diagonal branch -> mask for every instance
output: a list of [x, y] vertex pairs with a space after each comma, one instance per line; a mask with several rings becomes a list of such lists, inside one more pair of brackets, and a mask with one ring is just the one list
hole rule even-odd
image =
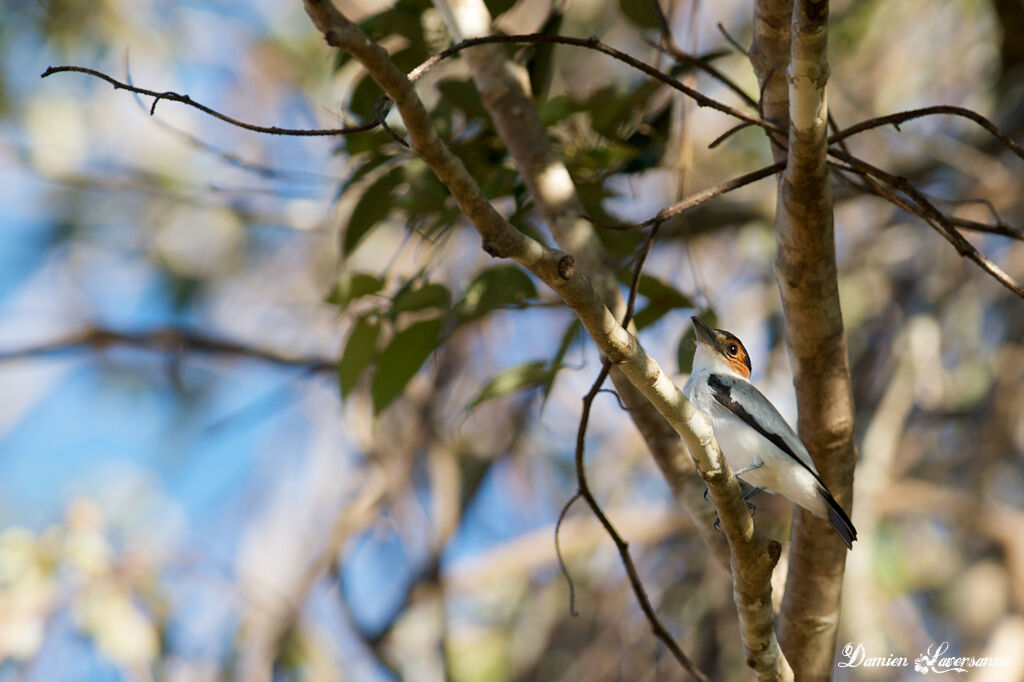
[[57, 73], [72, 72], [88, 74], [112, 84], [115, 90], [119, 89], [154, 98], [149, 113], [153, 116], [157, 104], [162, 100], [174, 101], [188, 105], [218, 119], [244, 129], [261, 133], [288, 136], [337, 136], [369, 131], [382, 124], [383, 120], [379, 112], [376, 118], [369, 123], [358, 126], [329, 129], [292, 129], [273, 126], [262, 126], [248, 123], [219, 112], [194, 100], [188, 95], [170, 91], [160, 92], [138, 87], [118, 80], [100, 71], [85, 67], [64, 65], [48, 67], [39, 77], [44, 78]]
[[[828, 153], [847, 164], [849, 169], [866, 177], [877, 179], [904, 193], [915, 206], [894, 202], [901, 207], [917, 215], [953, 245], [959, 254], [975, 262], [1004, 286], [1019, 296], [1024, 297], [1024, 287], [995, 263], [989, 259], [960, 234], [951, 220], [944, 215], [927, 197], [904, 178], [893, 175], [842, 151], [833, 149]], [[892, 195], [882, 194], [888, 199], [893, 202]]]
[[775, 123], [746, 113], [716, 100], [687, 86], [653, 66], [604, 43], [595, 37], [583, 38], [556, 35], [536, 34], [514, 34], [512, 35], [492, 35], [466, 39], [432, 56], [409, 74], [409, 79], [415, 81], [431, 68], [441, 61], [467, 48], [479, 45], [498, 43], [527, 44], [554, 43], [586, 48], [605, 54], [690, 97], [701, 107], [708, 107], [762, 128], [770, 133], [785, 134], [784, 130]]
[[592, 221], [594, 225], [603, 229], [622, 231], [634, 231], [657, 225], [682, 214], [712, 199], [782, 171], [785, 167], [785, 160], [732, 179], [695, 193], [661, 210], [654, 216], [642, 222], [634, 224], [607, 224], [596, 221]]
[[[504, 48], [496, 43], [467, 48], [463, 53], [483, 102], [519, 171], [529, 193], [560, 249], [573, 254], [578, 269], [589, 278], [605, 303], [616, 317], [622, 317], [627, 304], [623, 298], [615, 272], [608, 262], [605, 250], [593, 228], [585, 218], [583, 206], [568, 170], [552, 145], [549, 132], [540, 120], [524, 69], [509, 59]], [[721, 534], [714, 530], [712, 516], [703, 495], [705, 488], [676, 432], [626, 379], [618, 368], [613, 367], [610, 376], [623, 402], [629, 405], [628, 413], [673, 492], [675, 498], [695, 523], [701, 536], [723, 566], [729, 566], [728, 546]], [[474, 33], [489, 30], [492, 18], [482, 0], [461, 0], [457, 4], [444, 0], [434, 0], [455, 38], [476, 37]]]
[[545, 247], [515, 229], [495, 211], [461, 161], [454, 156], [440, 138], [407, 76], [395, 66], [385, 51], [326, 0], [304, 0], [306, 11], [329, 45], [347, 50], [361, 63], [395, 103], [406, 126], [413, 149], [445, 183], [483, 239], [483, 249], [492, 256], [510, 258], [524, 266], [558, 293], [581, 321], [601, 351], [657, 409], [685, 441], [710, 490], [721, 519], [721, 525], [730, 545], [735, 594], [744, 643], [749, 662], [763, 679], [793, 679], [774, 635], [770, 577], [781, 547], [756, 532], [735, 477], [722, 456], [709, 423], [685, 397], [652, 357], [646, 354], [635, 337], [620, 325], [585, 276], [576, 271], [572, 256]]
[[1020, 158], [1024, 159], [1024, 149], [997, 126], [982, 115], [972, 110], [963, 107], [948, 105], [937, 105], [895, 113], [866, 120], [834, 133], [829, 137], [828, 144], [833, 144], [852, 136], [868, 130], [889, 125], [897, 126], [902, 122], [933, 115], [952, 115], [969, 119], [987, 131]]

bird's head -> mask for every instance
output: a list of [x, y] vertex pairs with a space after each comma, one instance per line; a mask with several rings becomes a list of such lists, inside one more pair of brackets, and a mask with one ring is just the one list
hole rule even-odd
[[724, 330], [711, 328], [694, 315], [691, 319], [695, 328], [697, 345], [693, 363], [693, 372], [706, 368], [716, 373], [724, 373], [749, 379], [751, 372], [751, 361], [743, 343], [733, 334]]

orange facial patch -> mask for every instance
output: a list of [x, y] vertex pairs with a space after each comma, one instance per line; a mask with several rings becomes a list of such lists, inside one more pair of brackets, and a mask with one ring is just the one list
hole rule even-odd
[[738, 373], [742, 376], [749, 378], [752, 370], [752, 364], [748, 353], [740, 340], [734, 335], [729, 332], [722, 330], [715, 330], [719, 346], [725, 357], [727, 363]]

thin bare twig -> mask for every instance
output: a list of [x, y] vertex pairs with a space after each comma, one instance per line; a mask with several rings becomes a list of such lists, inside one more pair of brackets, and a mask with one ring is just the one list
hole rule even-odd
[[708, 149], [714, 149], [734, 134], [752, 125], [746, 122], [743, 122], [730, 128], [720, 135], [708, 145]]
[[303, 367], [315, 372], [336, 371], [336, 361], [329, 358], [285, 355], [274, 351], [210, 337], [174, 327], [166, 327], [144, 332], [125, 332], [99, 328], [89, 328], [59, 339], [19, 349], [0, 352], [0, 362], [44, 356], [87, 348], [99, 350], [112, 346], [126, 346], [168, 353], [192, 352], [253, 358], [281, 365]]
[[[583, 498], [616, 546], [635, 595], [654, 633], [669, 649], [680, 665], [697, 679], [705, 682], [709, 679], [692, 662], [660, 621], [645, 590], [626, 542], [621, 536], [604, 513], [590, 490], [585, 469], [585, 440], [592, 406], [611, 370], [611, 361], [605, 358], [598, 376], [583, 400], [583, 406], [577, 433], [575, 456], [578, 489], [563, 507], [555, 528], [556, 553], [562, 570], [568, 581], [570, 590], [570, 613], [575, 616], [575, 588], [561, 553], [558, 541], [558, 533], [568, 510], [577, 499]], [[628, 326], [632, 318], [642, 270], [657, 235], [659, 222], [648, 236], [634, 269], [628, 301], [622, 324]]]
[[170, 91], [160, 92], [138, 87], [118, 80], [100, 71], [85, 67], [64, 65], [48, 67], [41, 75], [41, 79], [57, 73], [72, 72], [88, 74], [112, 84], [115, 90], [121, 89], [154, 98], [149, 113], [154, 114], [157, 103], [162, 100], [168, 100], [185, 104], [232, 125], [255, 132], [277, 135], [292, 136], [337, 136], [369, 131], [381, 124], [381, 119], [377, 118], [370, 122], [359, 126], [329, 129], [292, 129], [273, 126], [259, 126], [239, 120], [217, 111], [192, 99], [189, 95]]
[[717, 23], [717, 27], [727, 41], [738, 51], [749, 58], [749, 49], [743, 47], [725, 28], [721, 22]]
[[[886, 172], [858, 158], [836, 149], [830, 149], [828, 153], [846, 164], [844, 169], [861, 175], [867, 175], [882, 181], [906, 195], [916, 207], [909, 209], [917, 215], [951, 243], [960, 255], [973, 261], [1007, 288], [1019, 296], [1024, 297], [1024, 287], [982, 253], [963, 237], [947, 217], [905, 178], [899, 177]], [[900, 202], [901, 207], [906, 209], [909, 204]], [[885, 196], [891, 201], [893, 197]]]
[[671, 56], [679, 63], [700, 69], [717, 80], [735, 93], [744, 101], [756, 110], [758, 106], [757, 101], [743, 90], [735, 81], [727, 76], [711, 64], [708, 58], [690, 54], [681, 48], [677, 43], [672, 33], [668, 18], [662, 8], [659, 0], [650, 0], [653, 9], [658, 20], [661, 37], [660, 44], [653, 44], [657, 49]]
[[952, 115], [969, 119], [984, 129], [1005, 145], [1009, 149], [1020, 158], [1024, 159], [1024, 149], [997, 126], [986, 118], [974, 111], [963, 107], [948, 105], [937, 105], [895, 113], [866, 120], [834, 133], [828, 139], [828, 144], [834, 144], [853, 135], [875, 128], [890, 125], [898, 126], [901, 122], [932, 115]]
[[534, 33], [530, 34], [498, 35], [485, 36], [464, 40], [432, 56], [408, 74], [409, 80], [414, 82], [439, 62], [467, 48], [478, 45], [497, 43], [526, 44], [551, 43], [569, 45], [598, 51], [626, 64], [644, 73], [653, 79], [663, 83], [687, 95], [702, 107], [709, 107], [762, 128], [771, 133], [784, 135], [785, 131], [776, 124], [748, 114], [705, 95], [685, 85], [654, 67], [604, 43], [595, 37], [585, 38]]
[[666, 221], [698, 206], [709, 200], [782, 171], [785, 166], [785, 160], [726, 181], [707, 189], [695, 193], [663, 209], [653, 217], [642, 222], [634, 224], [608, 224], [590, 219], [594, 225], [603, 229], [622, 231], [637, 231]]

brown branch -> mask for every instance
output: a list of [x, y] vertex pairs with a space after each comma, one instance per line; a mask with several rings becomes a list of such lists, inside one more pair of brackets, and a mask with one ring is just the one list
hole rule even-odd
[[583, 407], [577, 434], [575, 456], [578, 490], [569, 503], [581, 496], [588, 505], [614, 543], [627, 574], [631, 586], [644, 614], [651, 626], [653, 632], [666, 646], [680, 665], [695, 678], [704, 682], [708, 682], [708, 678], [692, 662], [660, 621], [656, 614], [640, 578], [626, 543], [618, 533], [601, 509], [589, 488], [584, 467], [585, 437], [593, 402], [607, 378], [612, 364], [606, 358], [602, 364], [602, 368], [591, 388], [583, 399]]
[[[799, 417], [798, 431], [828, 488], [845, 509], [851, 510], [853, 474], [856, 457], [851, 381], [838, 290], [830, 174], [827, 165], [827, 102], [825, 94], [829, 73], [827, 58], [828, 0], [796, 0], [792, 7], [788, 68], [789, 149], [787, 166], [780, 183], [776, 227], [779, 248], [775, 267], [786, 323], [786, 339], [792, 361]], [[847, 551], [825, 522], [796, 506], [794, 512], [785, 592], [780, 615], [780, 638], [797, 680], [826, 680], [831, 678], [843, 575]]]
[[461, 161], [453, 156], [438, 134], [407, 76], [395, 66], [384, 50], [326, 0], [304, 0], [307, 13], [330, 45], [349, 51], [392, 98], [405, 123], [413, 149], [449, 188], [461, 207], [483, 238], [483, 249], [492, 256], [510, 258], [523, 265], [554, 290], [576, 314], [600, 350], [657, 409], [685, 441], [709, 489], [719, 513], [722, 528], [730, 546], [733, 577], [746, 653], [753, 666], [773, 679], [789, 679], [788, 669], [774, 634], [770, 578], [781, 547], [756, 532], [734, 475], [722, 456], [711, 427], [654, 360], [644, 352], [637, 339], [619, 324], [585, 276], [576, 271], [572, 256], [549, 249], [516, 230], [495, 211]]
[[744, 122], [731, 127], [720, 135], [708, 145], [708, 149], [714, 149], [725, 141], [734, 134], [750, 126], [750, 124]]
[[[479, 45], [463, 53], [482, 100], [519, 171], [525, 185], [559, 248], [573, 254], [576, 267], [590, 280], [604, 302], [616, 317], [622, 317], [627, 306], [614, 271], [608, 263], [608, 256], [592, 225], [584, 217], [584, 209], [567, 168], [552, 144], [549, 131], [540, 120], [523, 67], [510, 60], [503, 45]], [[729, 566], [729, 551], [724, 536], [713, 528], [713, 513], [704, 498], [705, 486], [677, 432], [627, 379], [619, 368], [613, 367], [610, 374], [620, 404], [628, 407], [627, 411], [680, 505], [694, 522], [701, 537], [723, 566]], [[468, 0], [456, 6], [444, 0], [435, 0], [435, 5], [448, 7], [442, 14], [453, 36], [478, 37], [467, 32], [492, 23], [483, 0]], [[570, 607], [574, 606], [574, 587], [570, 579]]]
[[947, 216], [947, 221], [951, 224], [968, 230], [1004, 236], [1019, 240], [1024, 241], [1024, 229], [1008, 225], [1000, 220], [995, 224], [990, 224], [954, 216]]
[[248, 123], [219, 112], [194, 100], [188, 95], [170, 91], [160, 92], [138, 87], [118, 80], [100, 71], [86, 67], [64, 65], [48, 67], [39, 77], [45, 78], [56, 73], [71, 72], [88, 74], [112, 84], [115, 90], [123, 90], [154, 98], [149, 113], [153, 116], [158, 101], [165, 100], [182, 103], [197, 109], [207, 114], [237, 127], [256, 132], [268, 134], [290, 136], [337, 136], [369, 131], [381, 124], [382, 120], [379, 116], [369, 123], [358, 126], [329, 129], [292, 129], [273, 126], [261, 126]]
[[[575, 616], [574, 587], [558, 546], [558, 532], [567, 511], [575, 500], [582, 497], [614, 543], [618, 552], [637, 600], [654, 633], [667, 647], [680, 665], [695, 678], [704, 682], [708, 682], [708, 678], [692, 662], [658, 618], [640, 578], [627, 544], [604, 513], [590, 490], [585, 469], [585, 441], [592, 406], [611, 370], [611, 364], [606, 358], [602, 363], [602, 368], [592, 386], [582, 401], [583, 405], [577, 433], [575, 456], [575, 465], [577, 477], [577, 491], [564, 506], [555, 529], [556, 549], [561, 567], [570, 584], [570, 611]], [[657, 234], [657, 225], [646, 240], [634, 269], [627, 306], [622, 325], [627, 328], [632, 318], [642, 270]]]
[[969, 119], [987, 131], [1020, 158], [1024, 159], [1024, 149], [997, 126], [982, 115], [972, 110], [963, 107], [948, 105], [937, 105], [895, 113], [866, 120], [834, 133], [828, 139], [829, 144], [833, 144], [852, 136], [865, 131], [888, 125], [896, 126], [900, 123], [914, 119], [934, 115], [948, 115], [957, 116]]
[[743, 90], [735, 81], [727, 76], [712, 65], [707, 57], [701, 57], [690, 54], [681, 48], [676, 42], [671, 30], [668, 19], [661, 6], [660, 0], [649, 0], [658, 20], [661, 37], [660, 43], [653, 46], [671, 56], [679, 63], [700, 69], [730, 89], [749, 105], [756, 109], [759, 107], [757, 101]]
[[743, 47], [727, 30], [720, 21], [717, 25], [718, 30], [729, 43], [740, 53], [749, 58], [750, 54], [749, 49]]
[[690, 97], [701, 107], [708, 107], [762, 128], [770, 133], [785, 134], [784, 130], [774, 123], [748, 114], [705, 95], [685, 85], [651, 65], [635, 58], [604, 43], [595, 37], [579, 38], [557, 35], [533, 34], [483, 36], [464, 40], [430, 57], [422, 64], [409, 73], [409, 80], [415, 81], [431, 68], [441, 61], [467, 48], [477, 45], [497, 43], [528, 44], [549, 43], [569, 45], [593, 50], [607, 55], [632, 67]]
[[[753, 38], [749, 53], [750, 60], [758, 79], [760, 95], [759, 111], [762, 117], [783, 128], [789, 125], [789, 94], [786, 78], [786, 72], [790, 56], [790, 38], [792, 18], [792, 0], [756, 0], [754, 9]], [[771, 149], [774, 161], [781, 161], [786, 155], [786, 139], [770, 136]]]
[[253, 358], [281, 365], [304, 367], [314, 372], [336, 371], [336, 360], [327, 358], [289, 355], [274, 351], [210, 337], [173, 327], [166, 327], [145, 332], [124, 332], [98, 328], [89, 328], [63, 338], [19, 349], [0, 352], [0, 362], [44, 356], [87, 348], [101, 350], [111, 346], [126, 346], [168, 353], [192, 352]]
[[[953, 245], [959, 254], [975, 262], [1004, 286], [1019, 296], [1024, 297], [1024, 287], [995, 263], [989, 259], [960, 234], [950, 219], [945, 216], [927, 197], [904, 178], [891, 174], [849, 154], [833, 149], [829, 153], [834, 157], [846, 163], [851, 171], [878, 179], [905, 194], [917, 208], [911, 208], [905, 203], [897, 203], [900, 207], [909, 210], [917, 215]], [[890, 195], [885, 197], [892, 201]]]
[[634, 224], [608, 224], [597, 221], [591, 220], [594, 225], [603, 229], [623, 231], [634, 231], [639, 230], [662, 223], [702, 204], [709, 200], [782, 171], [785, 166], [785, 160], [726, 181], [707, 189], [695, 193], [670, 206], [663, 209], [654, 216], [642, 222]]

